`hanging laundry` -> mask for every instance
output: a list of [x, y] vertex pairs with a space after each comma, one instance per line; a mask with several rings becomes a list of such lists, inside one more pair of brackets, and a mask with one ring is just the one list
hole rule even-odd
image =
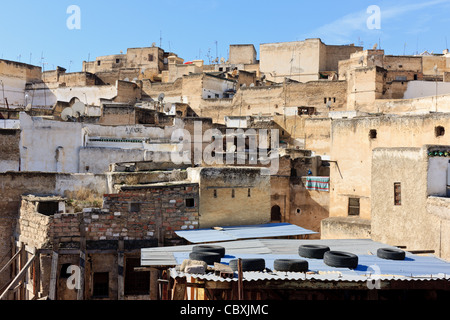
[[319, 177], [309, 176], [307, 177], [306, 178], [306, 188], [307, 190], [311, 190], [329, 192], [330, 181], [330, 177]]

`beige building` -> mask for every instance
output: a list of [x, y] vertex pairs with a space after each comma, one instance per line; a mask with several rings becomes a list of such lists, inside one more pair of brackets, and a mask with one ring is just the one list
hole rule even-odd
[[261, 224], [270, 222], [270, 212], [271, 208], [270, 197], [270, 174], [268, 170], [263, 168], [239, 167], [234, 167], [218, 168], [210, 167], [208, 168], [188, 169], [189, 180], [199, 184], [199, 220], [200, 228], [208, 228], [212, 227], [246, 225]]
[[420, 148], [378, 148], [373, 151], [372, 164], [371, 199], [371, 235], [373, 240], [404, 247], [408, 250], [428, 251], [444, 259], [450, 259], [450, 201], [448, 192], [449, 188], [449, 158], [447, 154], [450, 149], [449, 145], [432, 146], [428, 145]]
[[23, 63], [5, 60], [0, 60], [0, 107], [2, 111], [10, 108], [13, 109], [20, 109], [25, 108], [27, 104], [31, 103], [31, 96], [26, 95], [25, 90], [27, 83], [40, 82], [41, 80], [41, 68], [39, 67]]
[[[428, 144], [450, 144], [449, 136], [445, 131], [450, 125], [450, 115], [446, 113], [438, 113], [434, 114], [410, 116], [389, 115], [333, 120], [331, 126], [331, 163], [330, 175], [331, 179], [330, 200], [330, 218], [322, 221], [322, 238], [370, 238], [371, 205], [372, 183], [372, 151], [377, 148], [411, 147], [416, 148]], [[353, 228], [356, 224], [358, 228]]]

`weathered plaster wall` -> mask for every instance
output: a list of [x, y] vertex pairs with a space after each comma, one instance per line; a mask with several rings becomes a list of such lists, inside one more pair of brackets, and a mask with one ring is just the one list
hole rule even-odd
[[[372, 150], [381, 147], [420, 147], [426, 144], [450, 144], [450, 135], [436, 136], [435, 129], [438, 125], [448, 129], [450, 125], [450, 117], [446, 114], [433, 114], [420, 116], [386, 116], [336, 120], [332, 121], [331, 138], [331, 160], [338, 162], [331, 165], [330, 217], [344, 217], [348, 215], [348, 198], [360, 198], [360, 219], [370, 219], [371, 171]], [[376, 130], [376, 138], [372, 140], [369, 136], [370, 130]]]
[[[435, 168], [441, 158], [429, 158], [427, 146], [422, 148], [380, 148], [374, 150], [372, 164], [372, 236], [373, 240], [393, 245], [404, 245], [410, 250], [435, 250], [435, 254], [446, 259], [450, 258], [449, 236], [450, 217], [445, 212], [449, 204], [446, 198], [428, 197], [435, 192], [433, 186], [430, 186], [430, 181], [441, 180], [442, 175], [446, 177], [448, 159], [444, 159], [446, 163], [445, 168]], [[401, 183], [401, 205], [394, 205], [394, 183]], [[441, 174], [436, 176], [435, 171], [439, 169]]]
[[200, 190], [200, 203], [199, 208], [200, 216], [199, 220], [200, 228], [205, 228], [219, 226], [230, 226], [256, 224], [266, 223], [270, 222], [271, 197], [270, 186], [270, 176], [267, 169], [257, 168], [238, 167], [234, 168], [212, 168], [188, 169], [190, 179], [194, 182], [199, 180]]

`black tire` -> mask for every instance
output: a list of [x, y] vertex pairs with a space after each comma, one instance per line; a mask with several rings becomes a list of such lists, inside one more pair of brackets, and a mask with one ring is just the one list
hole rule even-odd
[[331, 249], [327, 246], [321, 245], [302, 245], [298, 248], [298, 252], [301, 257], [319, 259], [323, 259], [325, 252], [331, 251], [329, 250]]
[[192, 252], [189, 254], [189, 258], [192, 260], [197, 260], [206, 262], [209, 265], [214, 265], [215, 262], [220, 263], [221, 259], [221, 257], [219, 253], [211, 252]]
[[391, 260], [404, 260], [406, 255], [405, 251], [399, 249], [391, 248], [381, 248], [377, 250], [377, 255], [379, 258]]
[[192, 248], [192, 252], [212, 252], [219, 253], [222, 259], [225, 255], [225, 248], [220, 246], [208, 245], [197, 245], [199, 246], [195, 246]]
[[[256, 258], [257, 259], [242, 259], [242, 271], [263, 271], [265, 268], [265, 260]], [[233, 271], [238, 271], [238, 259], [235, 259], [230, 261], [229, 265]]]
[[358, 265], [358, 256], [354, 254], [346, 252], [338, 251], [329, 251], [324, 254], [324, 258], [323, 259], [325, 264], [329, 266], [340, 268], [346, 268], [355, 269]]
[[307, 272], [309, 269], [309, 265], [307, 261], [298, 259], [299, 260], [293, 259], [278, 259], [274, 261], [274, 269], [275, 271], [296, 272]]

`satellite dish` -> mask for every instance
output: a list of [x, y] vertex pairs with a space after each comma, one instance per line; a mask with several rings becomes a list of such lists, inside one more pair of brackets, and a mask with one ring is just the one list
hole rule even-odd
[[363, 64], [364, 60], [364, 58], [362, 55], [359, 60], [359, 64]]
[[152, 44], [152, 47], [156, 47], [156, 43], [154, 41]]
[[129, 78], [125, 78], [124, 81], [129, 82], [130, 81]]
[[223, 56], [220, 60], [221, 64], [224, 64], [225, 63], [225, 59]]
[[25, 111], [27, 111], [27, 112], [31, 110], [32, 108], [32, 106], [30, 102], [29, 104], [27, 104], [26, 108], [25, 106]]
[[61, 117], [63, 121], [68, 121], [72, 116], [73, 118], [74, 113], [72, 108], [66, 108], [62, 111], [61, 116]]
[[251, 82], [250, 87], [255, 87], [255, 85], [256, 84], [252, 83]]
[[79, 118], [77, 117], [84, 116], [86, 113], [86, 108], [85, 104], [79, 101], [72, 106], [73, 116]]
[[165, 96], [164, 92], [163, 94], [162, 92], [158, 97], [158, 101], [161, 102], [164, 100]]

